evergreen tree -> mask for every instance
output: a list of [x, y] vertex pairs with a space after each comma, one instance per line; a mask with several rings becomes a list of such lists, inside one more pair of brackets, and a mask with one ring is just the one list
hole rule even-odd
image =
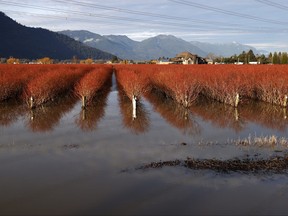
[[247, 54], [247, 63], [255, 61], [257, 61], [256, 57], [252, 50], [250, 49]]
[[247, 63], [247, 60], [246, 55], [247, 55], [245, 51], [243, 51], [238, 57], [239, 61], [245, 63]]
[[288, 57], [287, 52], [283, 52], [282, 55], [281, 63], [283, 64], [287, 64], [288, 62]]
[[274, 52], [272, 60], [273, 65], [274, 64], [279, 64], [279, 57], [277, 52]]

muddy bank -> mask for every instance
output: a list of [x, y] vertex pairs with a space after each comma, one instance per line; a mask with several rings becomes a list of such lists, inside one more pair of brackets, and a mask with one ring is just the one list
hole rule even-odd
[[287, 173], [288, 167], [288, 156], [274, 156], [266, 159], [260, 158], [249, 158], [249, 157], [241, 159], [239, 158], [235, 158], [227, 160], [211, 159], [200, 159], [188, 158], [184, 160], [180, 160], [178, 159], [169, 161], [165, 161], [153, 162], [137, 167], [136, 170], [144, 170], [167, 167], [178, 167], [180, 166], [195, 170], [209, 170], [214, 171], [218, 173], [227, 173], [238, 172], [246, 174], [261, 173], [274, 174]]

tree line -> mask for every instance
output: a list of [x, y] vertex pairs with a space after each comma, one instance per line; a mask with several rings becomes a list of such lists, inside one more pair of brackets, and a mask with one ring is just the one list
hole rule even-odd
[[239, 63], [248, 64], [252, 62], [260, 64], [288, 64], [288, 56], [287, 52], [273, 52], [275, 53], [270, 52], [268, 56], [266, 56], [263, 54], [260, 55], [256, 54], [256, 56], [252, 50], [247, 51], [249, 52], [243, 51], [241, 54], [237, 55], [236, 54], [232, 56], [228, 57], [214, 57], [213, 60], [214, 62], [218, 62], [222, 63], [229, 64]]

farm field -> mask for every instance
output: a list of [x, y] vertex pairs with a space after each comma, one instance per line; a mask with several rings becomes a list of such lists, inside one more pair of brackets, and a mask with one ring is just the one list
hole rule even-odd
[[288, 67], [279, 65], [99, 65], [0, 65], [0, 170], [1, 176], [0, 215], [15, 215], [46, 214], [51, 215], [92, 214], [110, 215], [116, 214], [133, 215], [142, 214], [146, 215], [217, 214], [286, 214], [288, 208], [286, 202], [288, 195], [288, 155], [288, 133], [287, 100]]

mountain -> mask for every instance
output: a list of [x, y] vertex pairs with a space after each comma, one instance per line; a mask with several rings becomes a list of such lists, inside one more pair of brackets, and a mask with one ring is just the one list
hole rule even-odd
[[179, 53], [186, 51], [196, 54], [200, 56], [206, 56], [207, 54], [206, 52], [188, 42], [184, 40], [171, 35], [158, 35], [158, 36], [146, 39], [139, 43], [139, 45], [136, 49], [138, 53], [138, 55], [144, 59], [156, 59], [160, 57], [174, 57]]
[[123, 59], [142, 60], [158, 59], [160, 57], [174, 57], [181, 52], [186, 51], [197, 54], [200, 56], [205, 56], [208, 54], [199, 48], [186, 41], [171, 35], [159, 35], [155, 37], [149, 38], [140, 42], [132, 40], [126, 36], [112, 35], [106, 35], [102, 36], [98, 34], [92, 33], [88, 31], [68, 31], [70, 30], [58, 32], [64, 34], [89, 46], [100, 49], [107, 52], [111, 53]]
[[234, 55], [234, 54], [238, 55], [242, 53], [243, 51], [248, 52], [246, 51], [252, 50], [254, 54], [262, 54], [262, 53], [266, 54], [268, 52], [259, 50], [251, 46], [241, 44], [236, 42], [228, 43], [207, 43], [195, 41], [191, 41], [193, 42], [189, 42], [195, 46], [199, 47], [204, 51], [208, 53], [212, 53], [218, 56], [229, 57]]
[[86, 31], [81, 30], [77, 31], [71, 31], [70, 30], [58, 32], [68, 36], [76, 40], [80, 41], [89, 46], [94, 47], [113, 54], [123, 59], [144, 60], [157, 59], [160, 57], [175, 57], [179, 52], [187, 51], [198, 55], [205, 58], [210, 52], [217, 56], [229, 57], [235, 54], [238, 55], [245, 51], [252, 50], [254, 54], [267, 54], [268, 52], [264, 50], [258, 50], [254, 47], [234, 42], [232, 43], [207, 43], [195, 41], [189, 42], [171, 35], [158, 35], [158, 36], [149, 38], [140, 42], [132, 40], [126, 36], [116, 35], [101, 35]]
[[0, 38], [0, 57], [5, 57], [7, 58], [11, 56], [18, 58], [36, 59], [46, 57], [62, 60], [66, 59], [70, 59], [74, 56], [81, 59], [91, 58], [96, 59], [110, 59], [114, 57], [112, 54], [87, 46], [82, 43], [62, 34], [61, 34], [44, 29], [40, 28], [33, 28], [24, 26], [18, 23], [7, 16], [2, 12], [0, 12], [0, 27], [1, 31]]
[[57, 32], [63, 34], [83, 43], [88, 46], [102, 50], [113, 54], [123, 59], [133, 59], [133, 58], [136, 54], [133, 49], [133, 47], [136, 47], [138, 42], [134, 41], [130, 39], [126, 36], [116, 36], [112, 35], [104, 36], [87, 31], [81, 30], [74, 31], [66, 30], [67, 31], [63, 31]]

